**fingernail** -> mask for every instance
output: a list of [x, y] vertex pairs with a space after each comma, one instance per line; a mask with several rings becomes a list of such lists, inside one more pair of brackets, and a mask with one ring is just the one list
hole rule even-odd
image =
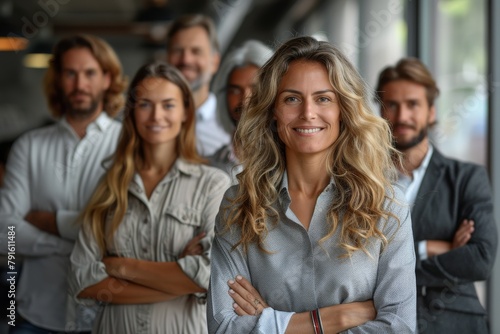
[[237, 275], [236, 278], [237, 280], [241, 280], [243, 277], [241, 275]]
[[233, 289], [229, 289], [229, 293], [232, 294], [236, 293], [235, 292]]
[[229, 284], [231, 285], [235, 283], [234, 280], [229, 280], [228, 283]]
[[237, 309], [238, 308], [238, 304], [234, 303], [233, 306], [234, 309]]

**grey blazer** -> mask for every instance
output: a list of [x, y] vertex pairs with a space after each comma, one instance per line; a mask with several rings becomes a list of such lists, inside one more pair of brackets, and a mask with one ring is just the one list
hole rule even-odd
[[[485, 311], [478, 299], [473, 282], [487, 279], [494, 263], [498, 239], [493, 213], [492, 193], [488, 177], [483, 167], [446, 158], [435, 148], [416, 198], [412, 213], [412, 222], [415, 245], [421, 240], [444, 240], [451, 241], [460, 223], [465, 219], [473, 219], [475, 230], [469, 242], [464, 246], [420, 262], [417, 256], [416, 271], [418, 302], [418, 324], [422, 332], [429, 333], [442, 332], [443, 327], [449, 330], [456, 328], [455, 334], [468, 332], [468, 326], [475, 327], [474, 332], [487, 332], [486, 328]], [[478, 315], [483, 324], [470, 324], [472, 318], [476, 322], [479, 317], [471, 317], [467, 315]], [[481, 330], [478, 326], [484, 326], [485, 330]]]

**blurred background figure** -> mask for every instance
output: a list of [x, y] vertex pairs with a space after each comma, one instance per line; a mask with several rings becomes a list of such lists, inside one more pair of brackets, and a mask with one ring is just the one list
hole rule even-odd
[[[261, 42], [254, 40], [249, 40], [239, 47], [233, 50], [225, 56], [217, 73], [214, 79], [213, 88], [217, 98], [217, 112], [220, 122], [227, 133], [233, 134], [240, 118], [245, 103], [252, 93], [255, 83], [257, 72], [272, 55], [272, 50]], [[229, 144], [223, 146], [208, 158], [211, 164], [227, 172], [234, 181], [234, 177], [242, 168], [234, 169], [239, 163], [232, 140]]]
[[[16, 326], [11, 328], [11, 333], [38, 333], [90, 331], [96, 310], [77, 305], [67, 298], [68, 284], [69, 257], [79, 230], [77, 218], [104, 172], [102, 161], [114, 152], [121, 125], [111, 118], [120, 111], [124, 101], [122, 93], [126, 85], [119, 60], [111, 47], [102, 39], [89, 35], [78, 35], [64, 38], [55, 46], [52, 59], [45, 78], [45, 93], [52, 115], [59, 120], [56, 124], [29, 132], [18, 139], [12, 147], [7, 164], [3, 185], [0, 189], [0, 234], [4, 243], [9, 227], [14, 226], [16, 234], [16, 256], [23, 256], [23, 274], [17, 284], [16, 303], [18, 313]], [[0, 252], [5, 252], [6, 248], [2, 247]]]
[[204, 165], [196, 150], [194, 134], [195, 110], [189, 86], [178, 70], [165, 63], [152, 63], [140, 68], [130, 86], [124, 117], [122, 135], [110, 167], [96, 190], [83, 214], [83, 227], [71, 257], [70, 294], [83, 304], [95, 304], [95, 300], [102, 302], [93, 332], [105, 334], [113, 333], [130, 334], [142, 333], [203, 334], [207, 332], [206, 317], [206, 292], [209, 283], [211, 246], [214, 232], [214, 221], [223, 195], [229, 184], [229, 177], [218, 169]]
[[[15, 270], [9, 269], [8, 263], [8, 257], [0, 254], [0, 275], [1, 279], [0, 286], [0, 294], [4, 296], [8, 296], [10, 288], [10, 281], [6, 280], [11, 276], [6, 273], [15, 271], [17, 281], [19, 281], [22, 269], [23, 256], [15, 254]], [[0, 142], [0, 189], [3, 185], [3, 179], [5, 174], [8, 157], [11, 148], [17, 138], [13, 139]], [[9, 332], [9, 328], [8, 321], [11, 320], [7, 317], [0, 322], [0, 334], [5, 334]], [[10, 306], [10, 301], [6, 298], [2, 298], [3, 303], [0, 307], [4, 309]], [[52, 120], [41, 125], [41, 127], [53, 124]]]
[[220, 147], [230, 142], [230, 134], [225, 131], [217, 117], [217, 101], [215, 95], [210, 92], [210, 83], [219, 66], [220, 54], [216, 31], [212, 20], [207, 16], [196, 14], [181, 17], [173, 22], [167, 35], [167, 61], [179, 69], [189, 83], [194, 97], [196, 112], [196, 130], [197, 148], [201, 155], [208, 156], [212, 154]]
[[411, 206], [414, 239], [417, 256], [416, 268], [418, 304], [418, 329], [420, 333], [488, 333], [488, 324], [485, 310], [480, 303], [473, 282], [488, 279], [495, 259], [498, 239], [494, 217], [490, 182], [485, 169], [475, 164], [462, 162], [444, 157], [430, 142], [428, 135], [431, 128], [436, 122], [436, 112], [435, 101], [439, 94], [439, 90], [431, 74], [417, 58], [403, 58], [393, 66], [386, 67], [380, 74], [376, 90], [381, 104], [380, 108], [381, 114], [390, 123], [395, 147], [403, 153], [403, 161], [399, 168], [398, 186], [403, 190], [407, 201]]

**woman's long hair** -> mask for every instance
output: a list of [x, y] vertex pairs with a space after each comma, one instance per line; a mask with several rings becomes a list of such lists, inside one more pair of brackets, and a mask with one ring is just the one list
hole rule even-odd
[[368, 105], [368, 95], [364, 82], [355, 69], [340, 51], [328, 43], [318, 41], [310, 37], [299, 37], [290, 40], [282, 45], [258, 73], [257, 85], [242, 116], [235, 135], [235, 139], [241, 161], [245, 168], [238, 176], [239, 186], [231, 205], [226, 209], [227, 229], [236, 224], [241, 228], [241, 239], [235, 247], [241, 244], [246, 252], [250, 243], [255, 243], [264, 252], [264, 239], [268, 231], [266, 220], [278, 224], [278, 212], [274, 206], [278, 198], [278, 192], [286, 165], [285, 148], [277, 133], [276, 123], [273, 119], [275, 102], [278, 92], [278, 87], [290, 64], [295, 61], [300, 60], [320, 63], [325, 66], [338, 100], [341, 112], [340, 134], [328, 153], [325, 168], [334, 179], [337, 192], [328, 213], [329, 232], [321, 241], [328, 239], [340, 228], [340, 245], [350, 256], [354, 251], [361, 250], [367, 252], [366, 243], [373, 237], [381, 239], [385, 247], [388, 241], [376, 224], [381, 218], [386, 220], [392, 215], [384, 209], [384, 203], [390, 194], [391, 182], [395, 179], [396, 171], [391, 156], [394, 150], [391, 144], [390, 129], [385, 121], [372, 113]]
[[136, 104], [137, 88], [148, 78], [157, 78], [164, 79], [178, 86], [182, 93], [186, 119], [176, 140], [176, 152], [177, 156], [194, 163], [205, 162], [198, 154], [196, 150], [195, 129], [195, 110], [191, 91], [188, 84], [177, 69], [165, 63], [156, 62], [142, 66], [138, 71], [131, 83], [127, 96], [122, 129], [116, 151], [112, 158], [111, 166], [99, 183], [83, 214], [83, 225], [90, 228], [103, 254], [106, 248], [105, 222], [108, 214], [112, 214], [110, 234], [113, 235], [121, 222], [126, 212], [128, 204], [128, 188], [138, 165], [142, 163], [144, 158], [142, 140], [137, 131], [134, 115], [134, 109]]

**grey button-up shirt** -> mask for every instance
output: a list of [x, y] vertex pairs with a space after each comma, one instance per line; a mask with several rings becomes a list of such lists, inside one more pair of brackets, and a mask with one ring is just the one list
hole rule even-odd
[[[141, 178], [136, 174], [129, 188], [128, 207], [125, 217], [112, 238], [107, 240], [107, 254], [152, 261], [165, 262], [176, 261], [182, 269], [195, 283], [204, 288], [208, 288], [210, 269], [210, 254], [215, 218], [223, 195], [229, 184], [229, 177], [220, 170], [207, 166], [188, 163], [178, 158], [171, 170], [157, 186], [148, 200], [146, 196]], [[102, 304], [97, 317], [93, 333], [103, 333], [137, 334], [144, 333], [180, 333], [206, 333], [206, 306], [204, 294], [182, 296], [166, 302], [136, 305]], [[71, 256], [72, 272], [70, 276], [70, 292], [74, 298], [84, 289], [99, 282], [108, 277], [96, 241], [87, 229], [82, 229]], [[205, 252], [199, 256], [188, 256], [178, 259], [188, 241], [204, 230], [208, 235], [201, 241]], [[95, 301], [88, 299], [77, 299], [82, 303], [91, 304]], [[111, 226], [108, 219], [107, 228]]]
[[[291, 200], [288, 191], [287, 177], [285, 173], [276, 206], [281, 218], [277, 226], [269, 225], [269, 232], [265, 240], [265, 248], [273, 254], [262, 253], [256, 245], [251, 245], [246, 255], [239, 246], [232, 252], [232, 248], [240, 238], [240, 229], [234, 226], [228, 233], [220, 234], [225, 225], [224, 216], [219, 214], [216, 221], [216, 236], [212, 250], [212, 273], [208, 304], [208, 324], [210, 333], [284, 333], [293, 312], [302, 312], [333, 305], [373, 299], [377, 312], [377, 319], [351, 329], [346, 333], [414, 333], [416, 325], [415, 258], [409, 207], [388, 202], [388, 209], [399, 219], [399, 223], [392, 217], [387, 224], [380, 222], [379, 227], [391, 241], [382, 252], [380, 240], [373, 240], [367, 247], [371, 257], [359, 250], [349, 258], [338, 258], [344, 251], [339, 246], [339, 231], [320, 245], [319, 240], [328, 233], [327, 213], [336, 192], [333, 180], [318, 197], [309, 230], [305, 230], [290, 208]], [[237, 316], [232, 307], [233, 301], [229, 295], [227, 281], [239, 274], [246, 277], [259, 292], [270, 307], [265, 309], [260, 316]], [[229, 204], [226, 198], [234, 198], [236, 188], [232, 187], [227, 193], [221, 207]], [[404, 202], [402, 194], [398, 193], [400, 203]]]

